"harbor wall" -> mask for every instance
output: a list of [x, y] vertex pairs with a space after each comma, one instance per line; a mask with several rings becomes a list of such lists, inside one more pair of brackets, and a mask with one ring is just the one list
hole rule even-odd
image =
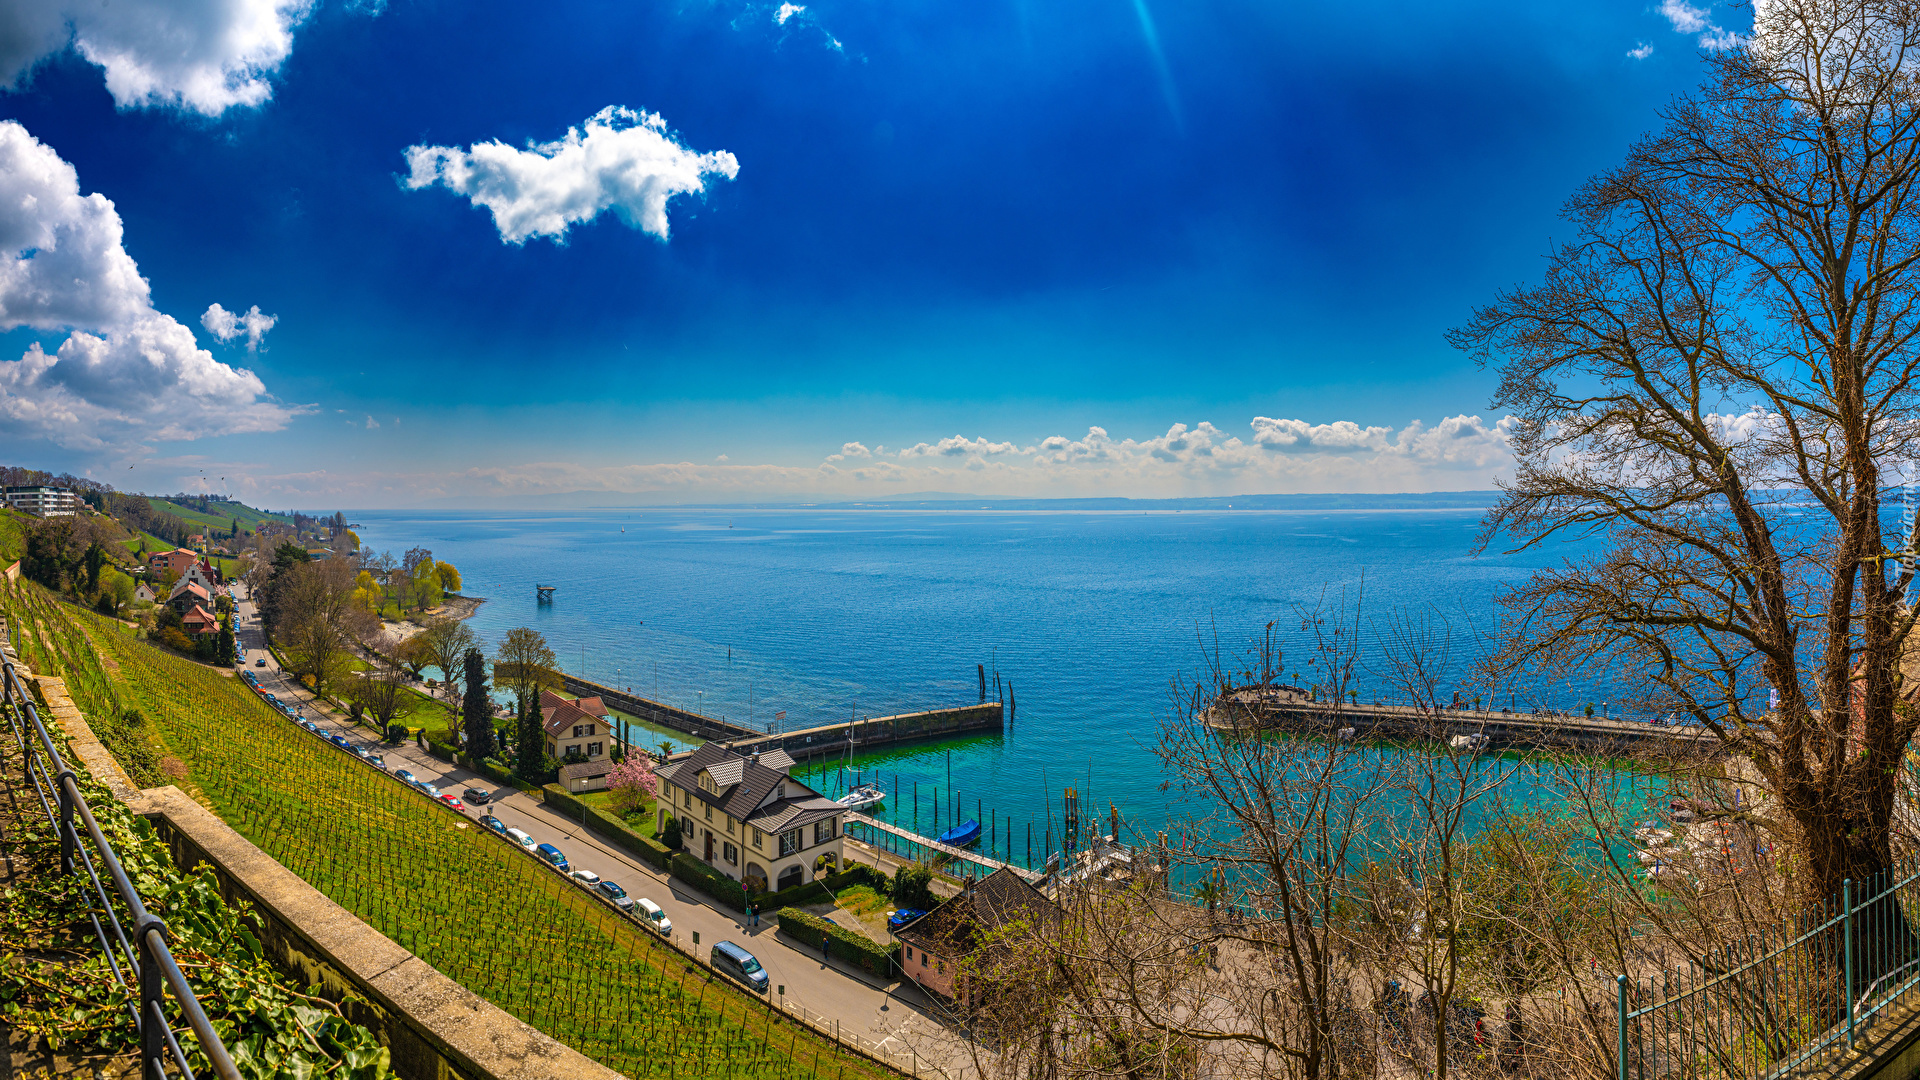
[[[1486, 735], [1490, 749], [1556, 749], [1594, 751], [1658, 750], [1668, 752], [1710, 752], [1718, 749], [1718, 741], [1709, 733], [1691, 725], [1672, 725], [1571, 716], [1557, 716], [1464, 709], [1427, 710], [1401, 706], [1324, 705], [1283, 705], [1237, 710], [1243, 727], [1326, 734], [1350, 727], [1358, 739], [1383, 738], [1445, 739], [1457, 735]], [[1233, 726], [1224, 719], [1211, 719], [1212, 726], [1225, 731]]]
[[599, 696], [611, 708], [654, 724], [704, 740], [730, 739], [761, 734], [746, 726], [709, 717], [631, 694], [615, 688], [562, 673], [561, 678], [567, 693], [583, 696]]
[[1005, 710], [998, 701], [981, 704], [863, 719], [776, 734], [752, 733], [728, 740], [728, 747], [743, 752], [782, 749], [798, 761], [862, 750], [897, 743], [972, 734], [998, 734], [1004, 731]]

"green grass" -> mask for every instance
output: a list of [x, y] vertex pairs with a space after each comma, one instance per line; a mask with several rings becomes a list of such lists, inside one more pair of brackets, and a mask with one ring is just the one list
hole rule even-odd
[[657, 839], [658, 816], [654, 811], [654, 804], [650, 803], [626, 815], [618, 815], [613, 808], [611, 792], [602, 791], [574, 793], [573, 797], [595, 809], [617, 818], [631, 830], [646, 837]]
[[229, 825], [323, 892], [454, 980], [557, 1039], [629, 1076], [812, 1078], [877, 1077], [891, 1074], [790, 1023], [774, 1023], [759, 999], [722, 982], [709, 983], [646, 933], [506, 844], [290, 724], [246, 690], [244, 683], [148, 646], [119, 625], [51, 600], [44, 591], [25, 582], [0, 588], [0, 603], [35, 670], [61, 672], [81, 709], [139, 707], [161, 750], [185, 762], [188, 783]]
[[11, 510], [0, 510], [0, 567], [10, 564], [23, 556], [25, 548], [25, 524], [33, 519], [27, 515]]
[[838, 906], [856, 915], [864, 918], [888, 909], [891, 901], [877, 893], [868, 885], [855, 885], [842, 890], [835, 896]]
[[191, 524], [214, 529], [224, 534], [231, 526], [234, 519], [238, 517], [243, 531], [253, 531], [262, 520], [291, 524], [291, 519], [278, 514], [271, 514], [237, 503], [219, 504], [223, 512], [216, 514], [205, 513], [193, 508], [164, 499], [149, 497], [149, 502], [156, 510], [176, 516]]

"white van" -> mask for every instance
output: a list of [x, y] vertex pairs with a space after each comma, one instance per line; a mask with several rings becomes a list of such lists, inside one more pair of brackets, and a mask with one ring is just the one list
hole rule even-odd
[[527, 833], [516, 828], [508, 828], [504, 835], [509, 839], [525, 849], [534, 849], [538, 843]]
[[664, 936], [670, 936], [672, 932], [672, 925], [670, 920], [659, 906], [649, 899], [640, 897], [636, 904], [636, 914], [644, 926]]

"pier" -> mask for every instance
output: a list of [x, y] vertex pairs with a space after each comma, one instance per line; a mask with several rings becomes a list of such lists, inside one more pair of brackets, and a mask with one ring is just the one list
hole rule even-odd
[[728, 741], [728, 748], [743, 753], [781, 748], [797, 761], [829, 756], [840, 756], [899, 743], [976, 734], [1003, 734], [1005, 711], [998, 701], [981, 704], [855, 720], [776, 734], [755, 733]]
[[998, 702], [853, 720], [792, 731], [772, 733], [646, 699], [609, 686], [561, 673], [564, 688], [574, 695], [599, 696], [610, 707], [644, 721], [702, 740], [725, 742], [729, 749], [744, 753], [780, 748], [798, 761], [885, 746], [896, 743], [973, 734], [998, 734], [1004, 731], [1004, 709]]
[[1354, 738], [1442, 738], [1480, 734], [1487, 738], [1486, 749], [1646, 749], [1712, 751], [1720, 747], [1715, 735], [1695, 725], [1671, 724], [1546, 713], [1385, 705], [1309, 699], [1308, 692], [1295, 686], [1237, 689], [1218, 698], [1202, 717], [1215, 730], [1272, 730], [1334, 734]]
[[[982, 867], [988, 874], [1000, 869], [1007, 869], [1035, 885], [1042, 883], [1047, 875], [1041, 872], [1025, 869], [1010, 862], [997, 860], [917, 834], [858, 812], [847, 812], [843, 831], [872, 847], [887, 851], [883, 843], [875, 843], [881, 833], [893, 836], [909, 845]], [[873, 831], [864, 840], [851, 831], [856, 828]]]

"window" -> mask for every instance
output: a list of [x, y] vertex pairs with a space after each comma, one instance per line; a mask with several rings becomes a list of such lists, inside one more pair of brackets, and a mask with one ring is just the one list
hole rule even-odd
[[699, 778], [699, 782], [701, 789], [713, 794], [718, 794], [718, 788], [716, 784], [709, 773], [702, 772]]
[[779, 833], [779, 855], [785, 856], [800, 850], [802, 843], [802, 829], [796, 828]]
[[734, 820], [729, 815], [726, 819], [726, 829], [728, 834], [731, 835], [734, 833]]
[[586, 734], [583, 725], [574, 725], [572, 732], [573, 737], [580, 737]]
[[738, 857], [738, 849], [731, 843], [723, 843], [723, 856], [726, 862], [730, 864], [737, 864], [739, 860]]
[[903, 946], [903, 955], [904, 959], [911, 960], [913, 955], [913, 951], [911, 946]]
[[713, 817], [713, 807], [707, 804], [704, 808], [705, 821], [711, 822]]
[[923, 950], [921, 954], [921, 967], [927, 967], [927, 955]]
[[823, 844], [834, 838], [836, 834], [836, 819], [831, 818], [814, 824], [814, 844]]
[[550, 741], [547, 744], [547, 753], [551, 756], [556, 756], [555, 744]]
[[759, 829], [755, 827], [752, 831], [752, 836], [753, 844], [756, 849], [764, 849], [764, 833]]
[[595, 725], [590, 723], [590, 724], [585, 725], [585, 734], [589, 736], [596, 734], [596, 729]]
[[937, 964], [936, 969], [937, 973], [944, 974], [944, 961], [942, 961]]
[[589, 758], [599, 756], [602, 752], [604, 745], [600, 742], [589, 743], [587, 749], [587, 755]]

